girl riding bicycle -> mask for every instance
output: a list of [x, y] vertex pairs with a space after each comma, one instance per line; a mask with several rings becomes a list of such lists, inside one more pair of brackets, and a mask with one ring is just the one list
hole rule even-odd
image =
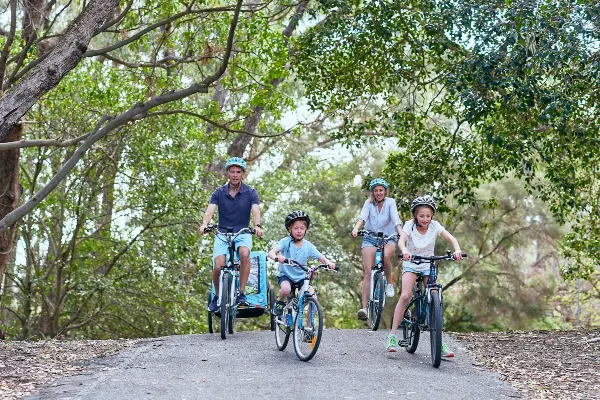
[[[374, 232], [383, 232], [384, 236], [389, 236], [395, 233], [401, 235], [402, 223], [398, 214], [395, 200], [387, 197], [388, 185], [384, 179], [380, 178], [376, 178], [371, 181], [369, 185], [369, 190], [371, 194], [370, 198], [365, 201], [359, 218], [352, 232], [352, 236], [356, 237], [363, 224], [365, 224], [365, 229]], [[375, 239], [365, 235], [361, 247], [361, 253], [363, 262], [364, 274], [362, 289], [362, 307], [358, 312], [358, 318], [362, 320], [367, 320], [367, 306], [370, 290], [371, 269], [375, 262], [377, 247], [377, 243]], [[396, 241], [391, 240], [386, 243], [384, 253], [384, 265], [386, 281], [388, 282], [386, 289], [386, 294], [389, 298], [394, 296], [394, 288], [392, 284], [391, 262], [391, 258], [396, 246]]]
[[306, 265], [309, 258], [316, 259], [323, 264], [327, 264], [330, 269], [335, 269], [335, 264], [329, 260], [317, 250], [315, 246], [307, 240], [303, 239], [310, 225], [311, 221], [308, 214], [299, 210], [291, 212], [286, 218], [285, 226], [290, 234], [289, 236], [280, 240], [269, 252], [267, 256], [271, 259], [280, 262], [278, 277], [278, 281], [280, 288], [277, 301], [273, 311], [276, 316], [282, 316], [285, 305], [285, 300], [294, 288], [300, 288], [304, 282], [306, 274], [301, 268], [297, 268], [289, 265], [283, 264], [286, 258], [295, 260], [302, 265]]
[[[405, 223], [398, 245], [402, 254], [403, 261], [402, 282], [402, 291], [395, 309], [391, 331], [388, 337], [386, 349], [389, 353], [397, 351], [398, 343], [396, 335], [397, 328], [402, 320], [412, 294], [412, 289], [416, 281], [418, 272], [425, 275], [424, 280], [425, 285], [428, 280], [430, 264], [418, 265], [410, 262], [411, 256], [416, 255], [428, 257], [433, 256], [436, 238], [440, 235], [453, 246], [454, 251], [453, 255], [456, 260], [462, 260], [462, 254], [457, 240], [436, 221], [432, 220], [436, 210], [436, 204], [432, 196], [424, 196], [415, 198], [411, 205], [413, 219]], [[454, 353], [443, 343], [442, 348], [442, 357], [449, 358], [454, 357]]]

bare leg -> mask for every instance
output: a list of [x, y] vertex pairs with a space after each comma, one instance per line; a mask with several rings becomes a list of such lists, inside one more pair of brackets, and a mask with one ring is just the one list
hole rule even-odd
[[281, 282], [280, 289], [278, 295], [278, 300], [283, 301], [285, 301], [287, 297], [291, 292], [291, 285], [289, 281], [286, 280]]
[[224, 255], [219, 255], [221, 256], [217, 256], [214, 260], [214, 266], [212, 274], [213, 283], [215, 290], [216, 295], [218, 296], [219, 292], [219, 281], [221, 268], [220, 267], [225, 265], [226, 260], [226, 256]]
[[388, 284], [392, 284], [392, 264], [391, 259], [392, 257], [395, 253], [395, 247], [396, 247], [394, 243], [389, 242], [385, 245], [384, 252], [384, 267], [386, 280]]
[[250, 261], [249, 256], [250, 252], [248, 247], [239, 247], [240, 269], [240, 292], [245, 293], [246, 284], [248, 280], [250, 272]]
[[409, 302], [412, 295], [412, 289], [415, 283], [417, 276], [415, 273], [409, 272], [404, 272], [402, 276], [402, 288], [400, 297], [397, 304], [395, 308], [391, 330], [390, 334], [396, 334], [398, 326], [402, 320], [407, 306]]
[[369, 246], [362, 249], [361, 251], [363, 262], [364, 271], [364, 275], [362, 289], [362, 308], [367, 308], [368, 298], [369, 300], [370, 289], [371, 269], [375, 262], [376, 247]]

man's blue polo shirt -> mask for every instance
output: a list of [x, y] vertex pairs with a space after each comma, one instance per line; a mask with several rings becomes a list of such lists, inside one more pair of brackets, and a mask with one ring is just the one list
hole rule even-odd
[[259, 204], [258, 192], [253, 188], [242, 183], [240, 190], [233, 198], [229, 193], [229, 182], [214, 191], [210, 199], [210, 204], [216, 204], [218, 208], [218, 212], [219, 220], [218, 227], [222, 229], [227, 228], [231, 228], [235, 231], [249, 227], [251, 208], [253, 204]]

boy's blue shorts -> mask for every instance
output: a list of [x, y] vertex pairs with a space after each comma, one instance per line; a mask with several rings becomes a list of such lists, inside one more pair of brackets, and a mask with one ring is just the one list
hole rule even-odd
[[[228, 244], [226, 236], [217, 234], [215, 234], [214, 242], [213, 257], [213, 261], [218, 256], [222, 255], [226, 255], [226, 260], [228, 260], [229, 256]], [[236, 246], [235, 260], [239, 259], [239, 247], [247, 247], [250, 252], [252, 245], [252, 234], [240, 234], [233, 240]]]

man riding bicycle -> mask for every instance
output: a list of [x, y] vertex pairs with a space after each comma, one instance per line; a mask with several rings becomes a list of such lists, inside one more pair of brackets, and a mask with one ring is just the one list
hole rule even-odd
[[[210, 222], [215, 211], [218, 207], [218, 231], [225, 231], [228, 227], [235, 232], [248, 227], [251, 213], [254, 224], [255, 233], [257, 237], [262, 237], [261, 220], [258, 195], [256, 190], [242, 182], [243, 175], [246, 171], [246, 162], [240, 157], [230, 157], [225, 166], [228, 183], [219, 187], [213, 192], [203, 218], [203, 222], [200, 228], [200, 233], [204, 234], [207, 227]], [[240, 292], [237, 298], [237, 304], [246, 304], [245, 288], [250, 272], [250, 253], [252, 245], [252, 239], [251, 234], [241, 234], [234, 239], [240, 262]], [[228, 246], [227, 240], [224, 236], [217, 233], [215, 237], [213, 253], [213, 271], [212, 276], [215, 293], [219, 293], [219, 286], [220, 268], [226, 265]], [[208, 307], [208, 311], [217, 312], [218, 296], [214, 296]]]

